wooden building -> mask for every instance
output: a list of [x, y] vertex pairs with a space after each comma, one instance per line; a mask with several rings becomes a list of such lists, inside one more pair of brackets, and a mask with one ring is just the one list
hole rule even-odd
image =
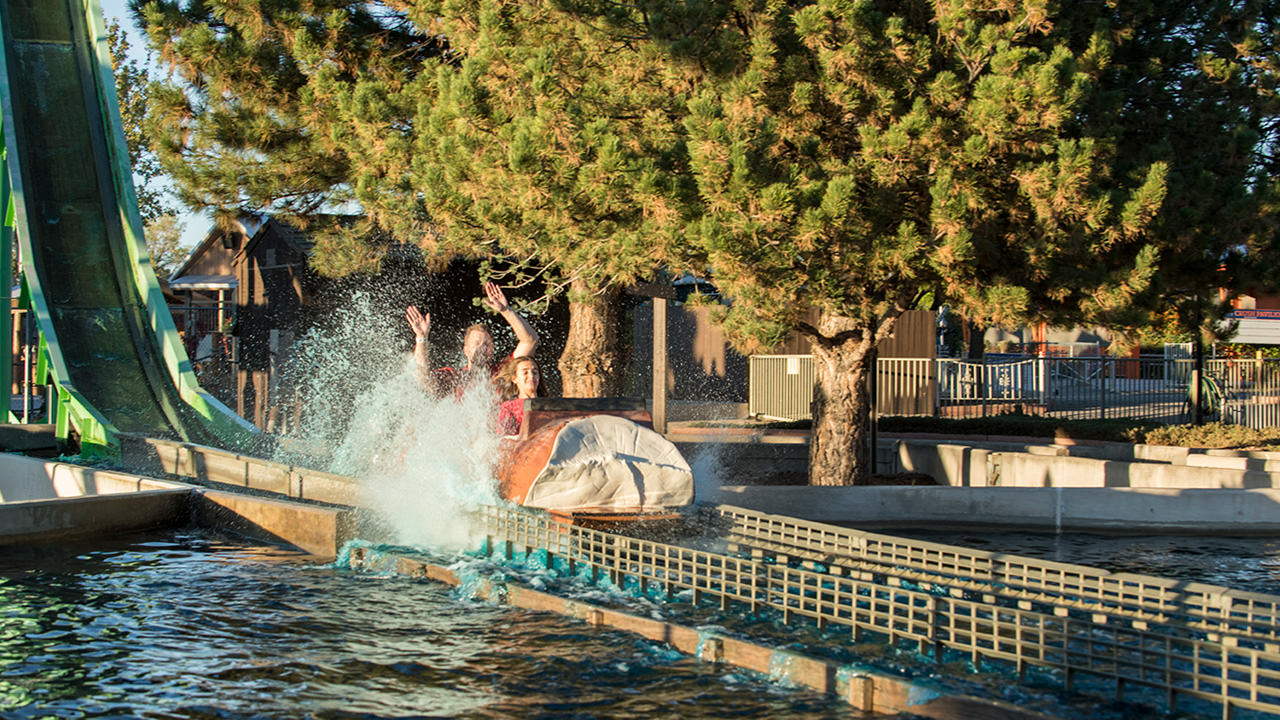
[[267, 429], [269, 417], [268, 395], [272, 379], [273, 357], [289, 345], [307, 323], [307, 308], [315, 294], [329, 284], [310, 270], [308, 259], [312, 244], [305, 232], [279, 220], [258, 216], [244, 216], [230, 227], [214, 227], [168, 280], [171, 290], [184, 296], [185, 304], [173, 311], [202, 385], [255, 425]]

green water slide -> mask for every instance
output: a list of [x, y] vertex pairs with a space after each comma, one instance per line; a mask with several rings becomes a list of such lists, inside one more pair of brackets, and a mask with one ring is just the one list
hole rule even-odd
[[23, 279], [41, 338], [41, 361], [56, 388], [57, 431], [60, 438], [78, 437], [82, 455], [116, 455], [121, 432], [182, 438], [189, 441], [232, 448], [247, 444], [257, 430], [199, 387], [174, 325], [146, 250], [115, 92], [102, 13], [96, 0], [0, 0], [3, 52], [0, 56], [0, 103], [3, 113], [3, 150], [8, 170], [0, 186], [10, 197], [2, 253], [12, 231], [20, 246]]

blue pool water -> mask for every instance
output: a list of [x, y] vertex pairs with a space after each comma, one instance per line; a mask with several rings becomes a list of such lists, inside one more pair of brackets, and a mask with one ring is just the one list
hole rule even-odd
[[[492, 718], [771, 717], [806, 718], [848, 717], [848, 706], [832, 698], [779, 685], [758, 675], [702, 663], [626, 633], [597, 629], [560, 617], [464, 600], [443, 584], [316, 565], [297, 552], [189, 530], [74, 544], [0, 549], [0, 718], [385, 718], [430, 717]], [[926, 680], [942, 669], [955, 691], [993, 698], [1067, 718], [1206, 718], [1211, 706], [1165, 715], [1138, 690], [1130, 702], [1115, 704], [1058, 696], [1051, 680], [1016, 687], [1001, 670], [966, 680], [963, 661], [939, 668], [908, 650], [848, 645], [839, 632], [692, 607], [686, 602], [655, 604], [635, 598], [632, 611], [694, 625], [745, 627], [769, 644], [872, 666]], [[1024, 533], [915, 533], [927, 539], [1203, 581], [1262, 591], [1274, 590], [1276, 541], [1255, 538], [1121, 538], [1102, 536], [1042, 536]], [[1104, 698], [1110, 687], [1103, 681], [1096, 690]]]

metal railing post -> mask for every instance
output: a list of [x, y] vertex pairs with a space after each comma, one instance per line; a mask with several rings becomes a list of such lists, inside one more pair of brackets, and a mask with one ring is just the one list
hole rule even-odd
[[984, 355], [978, 368], [978, 388], [981, 404], [981, 417], [986, 418], [988, 409], [987, 406], [987, 385], [986, 381], [987, 369], [987, 357]]
[[1100, 388], [1099, 418], [1106, 420], [1109, 399], [1108, 390], [1108, 371], [1107, 356], [1103, 354], [1100, 358], [1099, 379], [1101, 384]]

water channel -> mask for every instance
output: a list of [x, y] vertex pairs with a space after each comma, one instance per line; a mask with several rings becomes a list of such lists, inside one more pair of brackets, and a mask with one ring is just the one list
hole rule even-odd
[[0, 549], [0, 718], [383, 718], [428, 717], [493, 718], [773, 717], [808, 718], [846, 716], [849, 707], [836, 699], [771, 683], [765, 678], [709, 665], [622, 632], [594, 629], [559, 617], [461, 600], [445, 586], [418, 580], [360, 574], [313, 564], [294, 552], [194, 531], [172, 531], [114, 541]]
[[[703, 663], [649, 641], [554, 616], [469, 601], [447, 586], [401, 577], [352, 572], [335, 565], [318, 565], [294, 551], [203, 531], [179, 530], [75, 544], [0, 549], [0, 718], [391, 718], [412, 717], [519, 718], [726, 717], [848, 717], [849, 709], [841, 700], [783, 686], [759, 675]], [[1212, 582], [1225, 579], [1215, 568], [1261, 592], [1274, 587], [1277, 540], [1243, 538], [1121, 538], [1101, 536], [1039, 536], [1023, 533], [942, 534], [913, 532], [933, 541], [958, 541], [1066, 561], [1092, 560]], [[1059, 697], [1045, 686], [1035, 689], [987, 676], [969, 690], [1071, 718], [1204, 718], [1205, 707], [1166, 716], [1141, 703], [1117, 704]], [[775, 643], [842, 645], [809, 629], [772, 628]], [[748, 620], [729, 614], [703, 620], [734, 627]], [[683, 604], [660, 609], [665, 616], [694, 616]], [[882, 655], [877, 663], [903, 661]]]

